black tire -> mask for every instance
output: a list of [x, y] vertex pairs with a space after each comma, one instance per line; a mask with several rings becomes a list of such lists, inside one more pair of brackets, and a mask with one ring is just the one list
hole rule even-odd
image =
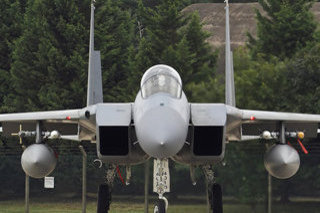
[[166, 212], [166, 208], [165, 201], [161, 199], [159, 199], [156, 204], [154, 208], [154, 213], [164, 213]]
[[222, 195], [222, 189], [220, 185], [218, 184], [213, 184], [212, 189], [212, 197], [211, 204], [213, 212], [214, 213], [223, 213]]
[[99, 186], [98, 193], [97, 211], [97, 213], [108, 213], [110, 205], [111, 199], [111, 194], [109, 190], [109, 186], [106, 184], [102, 184]]

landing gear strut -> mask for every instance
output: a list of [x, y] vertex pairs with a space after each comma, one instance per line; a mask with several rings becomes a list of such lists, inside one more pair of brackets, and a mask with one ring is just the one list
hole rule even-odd
[[154, 213], [166, 213], [167, 207], [168, 209], [168, 200], [162, 195], [166, 192], [170, 192], [170, 176], [169, 172], [168, 159], [162, 159], [164, 160], [156, 159], [154, 161], [154, 172], [153, 187], [153, 191], [159, 194], [159, 198], [154, 208]]
[[222, 190], [220, 185], [216, 183], [215, 182], [215, 178], [214, 173], [211, 166], [203, 166], [203, 170], [206, 177], [207, 183], [208, 193], [208, 198], [210, 206], [210, 212], [215, 213], [223, 213], [222, 196]]
[[108, 212], [110, 208], [111, 198], [111, 193], [108, 185], [106, 184], [101, 184], [99, 187], [98, 195], [97, 212], [98, 213], [108, 213]]
[[110, 209], [111, 199], [111, 193], [116, 170], [116, 166], [111, 164], [107, 170], [106, 179], [106, 184], [101, 184], [99, 187], [98, 194], [97, 213], [108, 213], [109, 209]]
[[214, 183], [211, 189], [211, 199], [208, 200], [210, 200], [211, 208], [213, 213], [223, 213], [222, 204], [222, 193], [221, 186], [218, 184]]

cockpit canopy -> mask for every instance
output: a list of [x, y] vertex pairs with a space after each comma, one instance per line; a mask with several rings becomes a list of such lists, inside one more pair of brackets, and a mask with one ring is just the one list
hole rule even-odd
[[146, 71], [143, 76], [141, 82], [141, 93], [143, 98], [146, 98], [156, 93], [157, 93], [161, 92], [170, 94], [172, 97], [176, 98], [180, 98], [182, 93], [182, 82], [180, 77], [177, 71], [171, 67], [166, 65], [160, 65], [162, 64], [153, 66]]

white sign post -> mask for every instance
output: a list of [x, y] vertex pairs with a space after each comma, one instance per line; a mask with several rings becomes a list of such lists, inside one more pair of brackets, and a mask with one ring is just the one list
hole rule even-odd
[[54, 187], [54, 177], [45, 177], [44, 180], [44, 188], [46, 188], [53, 189]]

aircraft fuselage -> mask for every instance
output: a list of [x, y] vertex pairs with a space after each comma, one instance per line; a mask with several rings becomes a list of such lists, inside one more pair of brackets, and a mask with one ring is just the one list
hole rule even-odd
[[134, 120], [137, 137], [141, 148], [150, 156], [161, 159], [171, 157], [180, 151], [186, 141], [190, 116], [190, 108], [185, 95], [183, 94], [180, 99], [176, 99], [165, 93], [157, 93], [145, 99], [141, 98], [141, 93], [139, 93], [136, 98], [134, 106]]
[[[161, 89], [161, 87], [171, 87], [182, 86], [178, 84], [181, 79], [176, 82], [173, 82], [164, 78], [171, 78], [170, 67], [163, 65], [156, 65], [148, 70], [145, 74], [147, 76], [149, 71], [160, 70], [170, 71], [164, 75], [156, 73], [146, 80], [146, 82], [151, 81], [151, 86], [149, 89], [153, 91], [144, 97], [143, 90], [144, 78], [142, 81], [142, 88], [137, 95], [135, 101], [133, 111], [133, 117], [138, 141], [142, 149], [150, 156], [162, 159], [172, 157], [180, 151], [186, 141], [190, 117], [190, 106], [186, 97], [182, 90], [175, 95]], [[176, 83], [177, 85], [171, 85]]]

